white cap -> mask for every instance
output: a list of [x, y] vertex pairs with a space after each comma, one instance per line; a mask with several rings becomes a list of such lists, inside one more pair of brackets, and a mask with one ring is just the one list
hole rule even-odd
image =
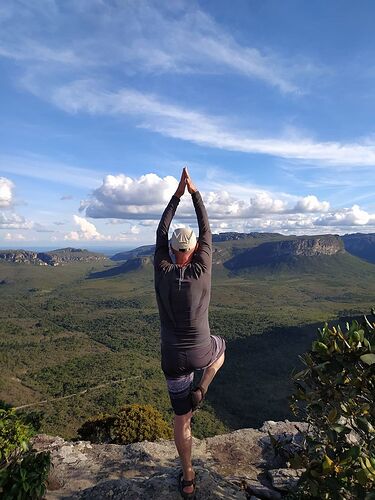
[[188, 251], [194, 249], [197, 241], [196, 236], [193, 230], [189, 228], [183, 228], [178, 228], [173, 232], [171, 240], [171, 245], [174, 250], [179, 251]]

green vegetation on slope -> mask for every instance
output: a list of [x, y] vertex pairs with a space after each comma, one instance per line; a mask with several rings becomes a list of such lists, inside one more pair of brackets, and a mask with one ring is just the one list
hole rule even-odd
[[[125, 404], [152, 404], [171, 423], [172, 416], [165, 381], [160, 368], [159, 339], [159, 324], [153, 286], [152, 265], [145, 265], [139, 269], [110, 277], [92, 278], [93, 274], [108, 270], [118, 264], [98, 263], [75, 263], [60, 267], [36, 266], [0, 262], [0, 318], [0, 398], [17, 407], [46, 400], [43, 404], [23, 409], [40, 411], [42, 431], [69, 437], [76, 437], [78, 428], [90, 417], [103, 412], [112, 413]], [[343, 316], [357, 316], [368, 310], [375, 295], [375, 267], [347, 254], [321, 260], [318, 266], [309, 259], [299, 267], [287, 266], [233, 273], [218, 264], [214, 265], [210, 320], [212, 333], [222, 335], [227, 341], [227, 360], [209, 391], [205, 405], [194, 419], [194, 434], [199, 437], [223, 432], [227, 429], [260, 425], [263, 420], [290, 417], [287, 400], [290, 389], [290, 374], [298, 362], [298, 355], [306, 350], [311, 340], [312, 325]]]

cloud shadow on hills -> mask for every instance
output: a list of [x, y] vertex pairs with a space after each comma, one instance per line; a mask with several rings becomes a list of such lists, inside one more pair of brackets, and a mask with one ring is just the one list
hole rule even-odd
[[[260, 427], [265, 420], [296, 420], [288, 407], [288, 397], [294, 392], [291, 377], [293, 371], [299, 371], [303, 366], [298, 357], [311, 348], [311, 343], [316, 337], [318, 328], [322, 327], [322, 323], [315, 323], [299, 327], [275, 328], [262, 334], [234, 340], [227, 343], [226, 358], [225, 363], [212, 384], [207, 395], [207, 400], [211, 405], [220, 419], [231, 428]], [[355, 318], [342, 318], [329, 323], [345, 325], [345, 321]]]

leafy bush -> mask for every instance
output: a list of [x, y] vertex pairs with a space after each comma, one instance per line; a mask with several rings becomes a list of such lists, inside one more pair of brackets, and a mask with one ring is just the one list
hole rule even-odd
[[123, 406], [115, 415], [102, 414], [91, 419], [83, 424], [78, 433], [81, 438], [97, 443], [104, 443], [127, 444], [145, 440], [154, 441], [159, 438], [170, 439], [172, 436], [172, 429], [163, 418], [159, 411], [154, 408], [150, 405], [144, 405], [132, 404]]
[[312, 349], [301, 357], [306, 368], [293, 376], [295, 391], [291, 398], [291, 408], [294, 414], [309, 424], [302, 448], [290, 458], [290, 464], [294, 467], [302, 467], [306, 469], [299, 481], [297, 492], [289, 498], [332, 499], [375, 499], [375, 325], [365, 317], [362, 323], [354, 320], [342, 330], [340, 326], [329, 328], [327, 324], [319, 330], [318, 339], [312, 343]]
[[46, 488], [46, 484], [50, 466], [50, 454], [45, 452], [37, 452], [31, 448], [30, 441], [33, 431], [13, 410], [1, 410], [0, 411], [0, 495], [2, 499], [7, 500], [15, 499], [20, 500], [41, 499], [44, 495]]

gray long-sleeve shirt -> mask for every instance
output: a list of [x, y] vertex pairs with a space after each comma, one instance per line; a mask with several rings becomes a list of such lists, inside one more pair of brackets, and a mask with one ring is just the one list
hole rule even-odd
[[173, 263], [169, 254], [168, 241], [168, 230], [180, 200], [177, 196], [173, 196], [164, 211], [158, 226], [154, 259], [155, 283], [155, 288], [161, 324], [161, 340], [162, 348], [175, 348], [188, 349], [210, 345], [210, 332], [208, 318], [208, 309], [210, 300], [212, 256], [212, 238], [207, 213], [200, 194], [198, 191], [192, 194], [192, 198], [197, 217], [199, 229], [199, 246], [190, 263], [182, 268]]

